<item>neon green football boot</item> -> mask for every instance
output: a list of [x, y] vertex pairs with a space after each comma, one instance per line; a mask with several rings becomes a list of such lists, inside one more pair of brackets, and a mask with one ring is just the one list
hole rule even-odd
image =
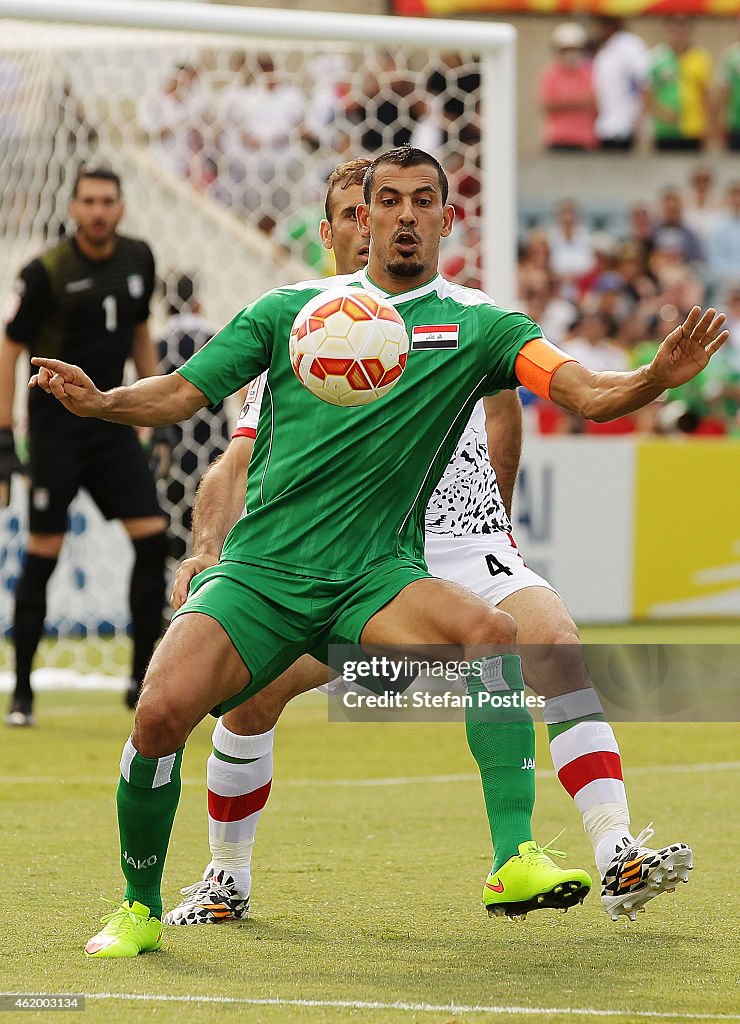
[[86, 956], [100, 958], [115, 958], [134, 957], [141, 953], [160, 949], [163, 929], [161, 920], [150, 916], [149, 908], [136, 901], [130, 903], [125, 900], [116, 910], [100, 919], [105, 927], [87, 942], [85, 949]]
[[534, 840], [519, 844], [519, 854], [511, 857], [496, 871], [489, 874], [483, 889], [483, 903], [490, 916], [505, 916], [510, 918], [523, 919], [529, 911], [552, 908], [566, 912], [571, 907], [583, 902], [591, 887], [592, 881], [588, 873], [580, 869], [561, 869], [554, 864], [550, 856], [565, 857], [565, 853], [552, 849], [551, 844], [541, 848]]

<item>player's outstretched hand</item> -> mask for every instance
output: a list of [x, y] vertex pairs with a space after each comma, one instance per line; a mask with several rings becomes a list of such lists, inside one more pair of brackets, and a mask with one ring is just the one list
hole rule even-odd
[[170, 597], [170, 604], [174, 610], [178, 610], [184, 603], [187, 597], [190, 583], [194, 576], [217, 563], [219, 559], [217, 555], [203, 554], [183, 559], [176, 572]]
[[660, 346], [651, 366], [663, 388], [675, 388], [692, 379], [706, 367], [710, 359], [719, 349], [729, 337], [729, 331], [722, 329], [727, 317], [710, 307], [703, 314], [700, 307], [696, 306], [691, 309], [684, 322], [667, 336]]
[[99, 391], [91, 379], [77, 366], [55, 359], [43, 357], [32, 357], [31, 363], [40, 369], [29, 378], [29, 388], [39, 387], [56, 398], [62, 405], [75, 415], [82, 417], [93, 417], [99, 415], [103, 407], [103, 393]]

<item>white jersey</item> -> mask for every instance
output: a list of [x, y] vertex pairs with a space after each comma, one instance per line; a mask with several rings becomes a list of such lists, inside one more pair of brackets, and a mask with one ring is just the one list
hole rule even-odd
[[494, 470], [489, 461], [483, 404], [479, 401], [451, 459], [430, 500], [426, 511], [425, 532], [459, 537], [477, 534], [489, 534], [501, 531], [511, 533], [512, 525], [506, 512]]
[[[495, 473], [489, 461], [483, 405], [481, 401], [476, 407], [452, 457], [430, 500], [426, 512], [425, 531], [458, 537], [499, 532], [511, 533], [512, 527], [504, 506]], [[266, 372], [250, 384], [233, 436], [247, 436], [255, 439], [266, 379]]]

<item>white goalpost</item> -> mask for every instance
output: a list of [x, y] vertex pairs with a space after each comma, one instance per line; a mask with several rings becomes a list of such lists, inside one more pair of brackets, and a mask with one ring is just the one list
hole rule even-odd
[[[16, 272], [67, 228], [66, 204], [75, 175], [82, 162], [109, 165], [122, 175], [127, 214], [120, 230], [148, 240], [166, 283], [184, 274], [193, 278], [207, 319], [217, 328], [256, 296], [275, 285], [333, 272], [316, 235], [327, 174], [337, 163], [408, 141], [435, 154], [448, 172], [458, 222], [442, 253], [442, 272], [462, 283], [483, 288], [504, 306], [514, 300], [516, 200], [515, 113], [515, 30], [506, 24], [287, 11], [159, 0], [0, 0], [0, 262], [0, 309], [6, 313]], [[124, 638], [127, 629], [126, 580], [131, 554], [119, 526], [103, 523], [83, 493], [72, 508], [70, 535], [50, 588], [49, 617], [55, 642], [43, 649], [40, 666], [124, 675], [126, 658], [105, 637]], [[15, 482], [10, 510], [0, 511], [0, 636], [7, 636], [12, 618], [12, 591], [25, 538], [23, 483]], [[152, 308], [155, 334], [163, 328], [166, 304], [159, 299]], [[0, 656], [0, 674], [13, 666], [7, 641]], [[58, 644], [56, 638], [81, 637], [86, 641]]]

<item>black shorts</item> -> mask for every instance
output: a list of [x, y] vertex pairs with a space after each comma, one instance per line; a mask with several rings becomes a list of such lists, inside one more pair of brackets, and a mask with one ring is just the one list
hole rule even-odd
[[31, 480], [29, 499], [29, 527], [31, 533], [58, 534], [66, 532], [68, 507], [80, 488], [84, 487], [89, 493], [105, 519], [133, 519], [163, 515], [157, 498], [155, 482], [146, 455], [133, 428], [117, 424], [87, 425], [89, 429], [80, 435], [66, 436], [32, 430], [29, 439], [29, 465]]

